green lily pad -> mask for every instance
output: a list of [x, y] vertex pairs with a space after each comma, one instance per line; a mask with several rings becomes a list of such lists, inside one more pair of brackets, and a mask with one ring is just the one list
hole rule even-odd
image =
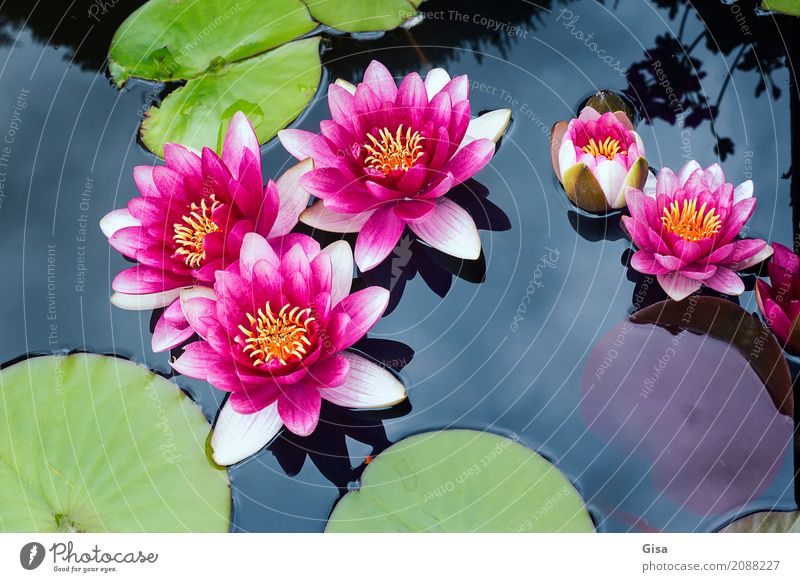
[[3, 421], [0, 443], [0, 532], [226, 532], [229, 526], [230, 494], [227, 472], [213, 466], [204, 452], [209, 426], [198, 407], [172, 383], [142, 367], [119, 358], [87, 354], [34, 357], [0, 371], [0, 417]]
[[189, 82], [166, 97], [160, 106], [149, 109], [141, 127], [141, 139], [149, 150], [162, 158], [165, 143], [172, 142], [200, 149], [207, 146], [220, 151], [231, 117], [238, 111], [243, 111], [253, 124], [260, 143], [268, 141], [300, 114], [315, 95], [321, 76], [321, 66], [319, 52], [319, 36], [290, 43], [247, 60], [222, 67]]
[[301, 0], [277, 0], [228, 3], [217, 0], [151, 0], [129, 16], [116, 32], [111, 43], [109, 69], [115, 83], [120, 87], [132, 76], [161, 81], [193, 78], [212, 68], [247, 58], [279, 46], [313, 29], [316, 25]]
[[762, 0], [761, 8], [766, 11], [773, 11], [795, 16], [800, 16], [800, 2], [797, 0]]
[[721, 533], [800, 533], [800, 512], [796, 511], [792, 512], [783, 512], [771, 511], [769, 512], [761, 512], [748, 515], [733, 522], [721, 530]]
[[389, 30], [396, 28], [402, 23], [416, 14], [417, 8], [423, 0], [305, 0], [312, 16], [321, 23], [344, 32], [363, 32]]
[[338, 502], [329, 519], [325, 532], [593, 532], [593, 524], [581, 498], [569, 481], [547, 460], [513, 440], [492, 434], [469, 430], [448, 430], [421, 434], [402, 440], [376, 457], [363, 472], [360, 490], [349, 492]]

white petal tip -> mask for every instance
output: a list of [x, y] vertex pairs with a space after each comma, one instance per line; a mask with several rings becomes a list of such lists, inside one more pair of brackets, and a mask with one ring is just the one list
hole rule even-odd
[[157, 293], [139, 295], [114, 292], [109, 301], [116, 307], [127, 310], [139, 311], [156, 309], [167, 306], [180, 296], [180, 288]]
[[340, 78], [336, 78], [335, 84], [343, 88], [353, 95], [355, 95], [356, 90], [356, 86], [349, 82]]

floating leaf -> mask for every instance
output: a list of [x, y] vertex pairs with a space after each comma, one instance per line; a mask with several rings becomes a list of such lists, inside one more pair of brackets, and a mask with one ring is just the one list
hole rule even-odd
[[[716, 297], [692, 297], [680, 302], [668, 300], [644, 308], [610, 330], [591, 350], [581, 378], [580, 410], [589, 430], [626, 458], [625, 471], [646, 480], [648, 500], [642, 492], [617, 508], [635, 515], [635, 503], [660, 503], [663, 498], [699, 516], [718, 519], [747, 505], [772, 502], [766, 491], [771, 484], [783, 490], [787, 476], [783, 468], [791, 459], [793, 412], [792, 385], [788, 365], [774, 336], [765, 325], [736, 304]], [[593, 495], [599, 505], [618, 504], [612, 490]], [[661, 523], [657, 516], [648, 518], [655, 528], [669, 528], [671, 514]]]
[[800, 512], [758, 512], [739, 519], [722, 529], [720, 533], [800, 533]]
[[116, 84], [120, 87], [132, 76], [161, 81], [193, 78], [213, 67], [245, 59], [288, 42], [313, 29], [316, 25], [301, 0], [277, 0], [227, 3], [216, 0], [151, 0], [130, 15], [115, 33], [110, 49], [109, 70]]
[[581, 498], [569, 481], [548, 461], [515, 441], [497, 435], [469, 430], [449, 430], [421, 434], [402, 440], [376, 457], [363, 472], [360, 489], [344, 496], [335, 507], [326, 528], [328, 532], [593, 532], [594, 527]]
[[243, 111], [253, 124], [260, 143], [268, 141], [300, 114], [313, 97], [319, 84], [321, 69], [319, 54], [319, 36], [290, 43], [245, 61], [224, 66], [188, 83], [167, 96], [159, 107], [150, 108], [141, 127], [141, 139], [150, 151], [162, 158], [165, 143], [172, 142], [200, 149], [206, 146], [220, 150], [230, 120], [237, 111]]
[[797, 0], [762, 0], [761, 6], [762, 10], [769, 11], [782, 12], [782, 13], [794, 16], [800, 16], [800, 2]]
[[346, 32], [361, 32], [391, 30], [397, 27], [403, 22], [415, 15], [418, 7], [422, 0], [348, 0], [344, 2], [340, 0], [306, 0], [311, 15], [320, 22], [338, 30]]
[[230, 495], [227, 473], [212, 466], [204, 451], [209, 426], [198, 407], [171, 382], [133, 363], [119, 358], [87, 354], [31, 358], [0, 371], [0, 416], [4, 423], [0, 438], [0, 531], [179, 532], [227, 532], [230, 513]]

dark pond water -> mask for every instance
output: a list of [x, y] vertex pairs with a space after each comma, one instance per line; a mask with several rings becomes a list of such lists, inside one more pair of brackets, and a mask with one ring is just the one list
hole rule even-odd
[[[329, 38], [324, 58], [328, 78], [358, 79], [371, 58], [380, 58], [398, 76], [437, 65], [471, 77], [473, 112], [509, 106], [514, 122], [492, 163], [461, 196], [483, 229], [484, 261], [462, 267], [407, 239], [370, 281], [391, 287], [394, 310], [382, 319], [364, 348], [400, 369], [410, 393], [410, 405], [381, 415], [326, 409], [319, 429], [311, 438], [280, 438], [257, 456], [231, 470], [235, 531], [321, 531], [335, 501], [357, 482], [364, 458], [411, 434], [445, 427], [470, 427], [512, 436], [551, 459], [581, 491], [601, 531], [713, 531], [738, 515], [768, 508], [796, 509], [791, 419], [775, 409], [759, 377], [739, 352], [717, 338], [682, 333], [681, 352], [660, 376], [652, 398], [641, 398], [641, 386], [622, 379], [588, 389], [582, 379], [634, 310], [665, 298], [626, 267], [628, 245], [614, 220], [600, 222], [575, 213], [561, 192], [550, 168], [548, 131], [553, 122], [571, 117], [583, 100], [600, 88], [626, 92], [641, 114], [639, 128], [652, 166], [678, 166], [693, 156], [705, 165], [722, 158], [728, 181], [755, 180], [758, 208], [746, 234], [791, 245], [797, 230], [798, 175], [789, 173], [798, 151], [798, 102], [787, 54], [798, 54], [797, 31], [790, 19], [756, 15], [752, 1], [724, 4], [668, 0], [503, 2], [430, 2], [423, 4], [429, 18], [410, 30], [397, 30], [377, 39]], [[140, 2], [123, 0], [89, 14], [93, 2], [0, 2], [0, 133], [4, 139], [0, 172], [0, 223], [2, 260], [0, 362], [30, 353], [80, 349], [121, 354], [166, 373], [169, 356], [150, 352], [151, 314], [121, 311], [109, 305], [110, 280], [127, 262], [106, 244], [96, 223], [136, 194], [131, 168], [156, 162], [136, 141], [138, 122], [163, 87], [132, 81], [122, 93], [111, 87], [103, 67], [110, 34]], [[641, 384], [671, 341], [674, 332], [648, 323], [629, 336], [642, 348], [630, 371]], [[222, 395], [201, 383], [177, 377], [213, 421]], [[276, 177], [291, 160], [274, 140], [262, 149], [267, 175]], [[312, 130], [329, 114], [322, 94], [296, 126]], [[752, 275], [739, 302], [746, 311], [755, 311]]]

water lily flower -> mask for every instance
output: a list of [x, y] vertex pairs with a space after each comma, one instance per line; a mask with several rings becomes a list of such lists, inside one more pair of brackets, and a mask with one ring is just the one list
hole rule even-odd
[[[155, 328], [152, 348], [162, 352], [190, 338], [192, 332], [182, 315], [178, 298], [183, 290], [214, 283], [214, 272], [237, 260], [243, 237], [251, 231], [273, 239], [287, 235], [296, 224], [300, 213], [308, 204], [309, 194], [302, 189], [298, 180], [314, 166], [312, 161], [303, 162], [286, 171], [277, 181], [263, 185], [259, 144], [253, 128], [246, 116], [240, 112], [233, 115], [224, 143], [221, 157], [208, 147], [199, 153], [177, 144], [165, 145], [165, 166], [139, 166], [134, 169], [134, 179], [142, 196], [131, 199], [126, 208], [112, 211], [102, 219], [100, 225], [111, 246], [140, 264], [120, 272], [112, 282], [112, 304], [124, 309], [147, 310], [168, 306]], [[186, 299], [195, 294], [185, 291]]]
[[645, 185], [649, 168], [641, 138], [636, 132], [628, 116], [622, 111], [600, 113], [592, 107], [588, 106], [582, 109], [578, 117], [568, 122], [562, 120], [554, 126], [551, 133], [551, 153], [554, 170], [568, 197], [575, 205], [589, 212], [600, 213], [626, 207], [626, 191], [628, 187], [640, 189]]
[[623, 226], [638, 249], [632, 257], [631, 266], [639, 272], [656, 276], [660, 285], [673, 300], [680, 301], [704, 285], [721, 293], [739, 296], [744, 290], [744, 284], [736, 272], [761, 262], [772, 254], [772, 248], [762, 239], [735, 239], [751, 216], [756, 204], [751, 180], [736, 187], [726, 182], [722, 169], [717, 163], [703, 170], [695, 160], [684, 166], [677, 175], [670, 168], [663, 168], [642, 192], [631, 187], [626, 194], [631, 217], [622, 217]]
[[416, 73], [408, 74], [398, 87], [390, 73], [380, 62], [373, 61], [366, 70], [363, 81], [357, 87], [341, 80], [329, 86], [328, 98], [332, 119], [320, 122], [321, 135], [295, 129], [282, 130], [278, 135], [285, 148], [299, 160], [313, 158], [315, 169], [302, 178], [302, 185], [320, 200], [302, 214], [301, 221], [313, 227], [332, 232], [358, 232], [354, 258], [362, 272], [371, 269], [388, 256], [399, 240], [406, 225], [424, 242], [450, 255], [464, 259], [478, 259], [482, 245], [475, 224], [467, 211], [445, 196], [450, 189], [473, 176], [491, 160], [497, 142], [509, 124], [511, 112], [507, 109], [493, 111], [470, 120], [469, 82], [466, 76], [451, 77], [442, 69], [430, 70], [424, 80]]
[[800, 355], [800, 325], [798, 325], [798, 316], [800, 316], [800, 258], [793, 252], [785, 246], [773, 243], [774, 254], [771, 260], [767, 265], [771, 285], [761, 280], [756, 281], [756, 296], [760, 311], [775, 335], [785, 347], [786, 351], [793, 355]]
[[190, 326], [202, 339], [187, 345], [182, 355], [171, 364], [181, 374], [207, 381], [230, 395], [219, 415], [211, 442], [217, 464], [233, 464], [263, 448], [283, 426], [297, 435], [310, 435], [318, 423], [322, 399], [341, 406], [355, 408], [382, 408], [401, 402], [406, 396], [404, 387], [388, 370], [347, 349], [366, 334], [383, 314], [389, 299], [389, 292], [381, 287], [369, 287], [351, 294], [353, 259], [349, 244], [339, 240], [321, 251], [318, 243], [306, 235], [296, 235], [294, 246], [276, 249], [256, 232], [245, 235], [238, 261], [216, 273], [213, 296], [188, 298], [182, 307]]

